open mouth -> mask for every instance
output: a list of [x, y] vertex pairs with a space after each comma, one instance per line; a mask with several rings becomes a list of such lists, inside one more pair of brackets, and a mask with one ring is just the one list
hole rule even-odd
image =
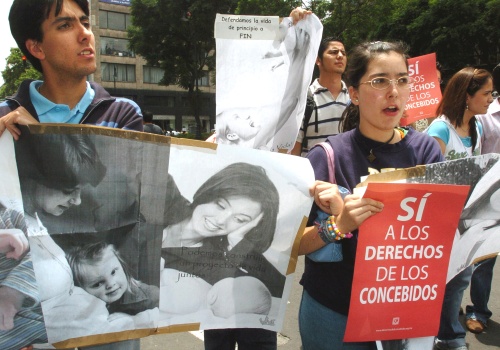
[[395, 106], [391, 106], [386, 108], [383, 110], [389, 112], [393, 113], [399, 111], [399, 108]]
[[65, 211], [70, 208], [69, 207], [69, 206], [60, 205], [58, 206], [59, 210], [64, 211]]

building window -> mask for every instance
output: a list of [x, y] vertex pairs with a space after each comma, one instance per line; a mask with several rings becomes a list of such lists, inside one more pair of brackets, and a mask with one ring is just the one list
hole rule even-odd
[[163, 77], [164, 73], [164, 70], [158, 67], [143, 66], [143, 69], [144, 83], [151, 83], [158, 84]]
[[136, 82], [135, 71], [135, 67], [136, 66], [132, 65], [109, 63], [101, 62], [101, 71], [102, 81], [125, 82]]
[[210, 72], [206, 71], [202, 73], [202, 77], [198, 79], [198, 86], [209, 86], [209, 73]]
[[130, 14], [113, 12], [101, 10], [99, 12], [99, 27], [102, 29], [111, 29], [115, 30], [126, 31], [128, 27], [129, 27], [131, 23], [131, 18]]
[[106, 37], [101, 37], [101, 55], [108, 55], [124, 57], [135, 57], [134, 52], [128, 48], [129, 40], [125, 39], [112, 38]]
[[144, 101], [145, 105], [150, 106], [173, 107], [174, 107], [175, 103], [175, 97], [171, 96], [144, 96]]

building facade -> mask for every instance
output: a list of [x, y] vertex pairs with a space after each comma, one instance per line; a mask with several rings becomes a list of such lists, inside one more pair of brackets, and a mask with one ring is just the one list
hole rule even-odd
[[[132, 99], [144, 110], [148, 110], [153, 113], [155, 123], [161, 126], [165, 131], [169, 130], [184, 131], [195, 133], [196, 129], [195, 119], [190, 110], [187, 90], [177, 86], [162, 86], [158, 84], [163, 75], [161, 68], [148, 66], [146, 60], [132, 52], [128, 47], [127, 28], [131, 23], [130, 6], [131, 0], [91, 0], [91, 21], [96, 43], [97, 71], [89, 78], [99, 83], [113, 95]], [[202, 95], [202, 103], [200, 116], [202, 127], [202, 132], [209, 132], [215, 123], [215, 86], [211, 86], [208, 71], [207, 75], [198, 81]]]

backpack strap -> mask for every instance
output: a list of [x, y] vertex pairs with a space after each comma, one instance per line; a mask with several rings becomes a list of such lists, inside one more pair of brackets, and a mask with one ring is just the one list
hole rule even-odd
[[[304, 114], [303, 122], [302, 126], [304, 130], [304, 133], [302, 143], [302, 148], [301, 152], [304, 152], [307, 148], [308, 140], [307, 136], [307, 132], [312, 114], [316, 109], [316, 105], [312, 94], [309, 89], [308, 92], [306, 100], [306, 104]], [[317, 119], [317, 110], [316, 112], [316, 121]]]
[[312, 149], [318, 146], [323, 148], [327, 155], [328, 171], [328, 181], [333, 184], [336, 184], [335, 173], [334, 152], [332, 147], [330, 143], [326, 142], [322, 142], [315, 145], [310, 149]]

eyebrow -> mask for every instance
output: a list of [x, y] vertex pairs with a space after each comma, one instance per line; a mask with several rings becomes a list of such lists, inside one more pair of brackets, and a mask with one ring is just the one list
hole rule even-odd
[[[75, 17], [66, 16], [64, 17], [57, 17], [52, 23], [53, 25], [56, 24], [63, 22], [70, 21], [68, 22], [73, 22], [77, 20]], [[89, 20], [89, 16], [85, 15], [81, 16], [78, 19], [80, 22]]]
[[[369, 77], [370, 79], [378, 77], [386, 77], [390, 74], [386, 73], [376, 73], [369, 75]], [[395, 75], [398, 77], [408, 76], [409, 75], [408, 72], [401, 72]]]

